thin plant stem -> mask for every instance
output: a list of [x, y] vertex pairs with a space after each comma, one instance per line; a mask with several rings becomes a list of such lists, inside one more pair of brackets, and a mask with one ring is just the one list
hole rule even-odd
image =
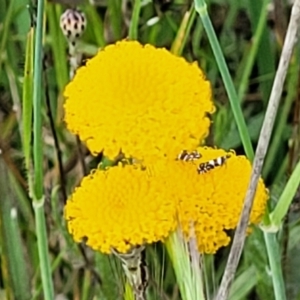
[[240, 106], [238, 97], [231, 77], [227, 66], [221, 49], [210, 19], [207, 10], [207, 6], [204, 0], [195, 0], [195, 8], [201, 18], [203, 25], [205, 29], [218, 65], [219, 69], [225, 85], [226, 90], [228, 94], [233, 114], [238, 128], [243, 146], [246, 154], [248, 158], [252, 161], [254, 156], [254, 153], [251, 141], [243, 114]]
[[37, 239], [40, 265], [42, 282], [44, 296], [46, 300], [54, 300], [54, 295], [53, 284], [51, 276], [51, 268], [49, 260], [48, 247], [47, 242], [48, 240], [46, 230], [46, 224], [44, 208], [44, 201], [37, 201], [33, 203], [36, 221]]
[[[178, 230], [174, 232], [166, 239], [165, 244], [167, 250], [173, 266], [181, 296], [182, 300], [204, 300], [203, 281], [200, 267], [200, 257], [198, 252], [194, 235], [191, 235], [192, 237], [189, 242], [186, 241], [181, 230], [177, 229]], [[193, 231], [190, 232], [193, 234]]]
[[33, 59], [34, 55], [33, 50], [33, 44], [34, 30], [32, 26], [27, 36], [26, 53], [24, 75], [23, 94], [22, 99], [23, 97], [22, 110], [22, 130], [23, 132], [22, 137], [22, 141], [23, 151], [25, 163], [25, 167], [27, 171], [28, 185], [30, 186], [32, 183], [32, 175], [30, 171], [31, 153], [32, 117], [32, 109], [33, 105], [32, 101], [33, 75]]
[[36, 225], [37, 241], [40, 265], [43, 289], [45, 300], [53, 300], [54, 298], [53, 284], [51, 276], [51, 270], [48, 252], [48, 241], [47, 237], [44, 210], [43, 179], [43, 155], [42, 124], [42, 101], [41, 97], [42, 75], [42, 48], [43, 32], [44, 0], [39, 0], [37, 8], [37, 22], [35, 39], [34, 58], [34, 74], [33, 97], [33, 151], [34, 173], [34, 179], [32, 195], [33, 199], [33, 204], [36, 221]]
[[43, 28], [43, 20], [44, 0], [38, 2], [37, 23], [35, 40], [34, 59], [34, 69], [33, 102], [33, 133], [34, 137], [33, 142], [34, 169], [34, 198], [38, 201], [42, 201], [43, 193], [43, 151], [42, 147], [43, 143], [42, 136], [42, 116], [41, 112], [42, 106], [41, 96], [42, 74], [42, 50]]
[[[298, 26], [300, 19], [300, 0], [296, 0], [293, 6], [289, 26], [283, 48], [270, 97], [269, 102], [264, 121], [259, 138], [255, 156], [253, 166], [250, 182], [245, 198], [243, 210], [234, 237], [232, 246], [218, 293], [216, 299], [219, 300], [224, 300], [228, 298], [228, 294], [234, 277], [242, 251], [245, 239], [248, 222], [258, 181], [260, 176], [264, 160], [268, 147], [273, 127], [283, 88], [283, 86], [287, 72], [288, 66], [297, 37]], [[276, 299], [286, 299], [279, 296], [285, 295], [284, 286], [280, 284], [277, 287], [284, 290], [277, 291]], [[268, 252], [269, 262], [278, 260], [278, 257], [274, 257], [274, 252]], [[283, 278], [279, 278], [281, 273], [272, 274], [274, 265], [272, 262], [271, 267], [272, 275], [277, 276], [276, 281], [279, 282], [283, 280]], [[276, 241], [273, 239], [269, 239], [270, 247], [276, 247]]]
[[283, 274], [280, 262], [281, 261], [281, 257], [278, 243], [276, 237], [276, 233], [273, 233], [264, 231], [264, 237], [266, 244], [267, 251], [269, 259], [269, 261], [272, 272], [271, 271], [272, 276], [273, 286], [274, 288], [275, 300], [284, 300], [286, 299], [284, 282], [283, 278]]
[[195, 8], [193, 3], [190, 9], [190, 10], [185, 13], [179, 29], [178, 30], [176, 37], [172, 44], [171, 48], [171, 52], [176, 55], [180, 56], [181, 55], [187, 40], [190, 34], [191, 28], [195, 20], [196, 14]]
[[122, 1], [118, 0], [111, 0], [107, 2], [107, 7], [109, 14], [111, 18], [110, 20], [113, 34], [114, 38], [114, 40], [118, 40], [121, 38], [122, 34]]
[[132, 40], [136, 40], [138, 37], [138, 28], [139, 18], [141, 7], [141, 0], [135, 0], [134, 2], [134, 6], [131, 20], [129, 30], [129, 39]]

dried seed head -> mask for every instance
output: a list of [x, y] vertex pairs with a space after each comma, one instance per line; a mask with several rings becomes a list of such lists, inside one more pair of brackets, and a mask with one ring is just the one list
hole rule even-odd
[[68, 9], [61, 15], [60, 22], [60, 26], [62, 30], [64, 35], [65, 35], [69, 42], [73, 43], [77, 42], [75, 41], [80, 38], [84, 31], [86, 27], [87, 22], [84, 13], [78, 10], [74, 9]]

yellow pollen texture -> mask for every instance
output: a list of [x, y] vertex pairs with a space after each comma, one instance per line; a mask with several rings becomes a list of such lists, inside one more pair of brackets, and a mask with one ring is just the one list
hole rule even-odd
[[176, 205], [175, 198], [169, 189], [165, 189], [165, 182], [154, 173], [152, 174], [146, 169], [139, 166], [118, 164], [118, 166], [109, 168], [108, 170], [97, 170], [83, 179], [79, 187], [76, 188], [74, 192], [68, 200], [65, 209], [65, 217], [67, 221], [68, 229], [73, 236], [74, 240], [78, 242], [85, 238], [88, 245], [95, 250], [98, 250], [104, 253], [110, 253], [112, 247], [120, 252], [124, 253], [134, 246], [156, 242], [165, 239], [176, 226]]
[[211, 98], [211, 88], [203, 73], [196, 63], [189, 63], [182, 58], [175, 56], [165, 49], [159, 49], [149, 45], [144, 46], [135, 41], [123, 41], [107, 46], [78, 70], [74, 78], [68, 85], [65, 91], [65, 121], [69, 130], [80, 137], [94, 155], [104, 150], [105, 155], [111, 158], [115, 157], [121, 150], [126, 156], [144, 160], [155, 157], [175, 157], [183, 149], [194, 149], [207, 136], [210, 123], [208, 115], [214, 112], [214, 108]]
[[[203, 156], [199, 159], [191, 162], [177, 161], [178, 168], [177, 173], [177, 178], [174, 182], [174, 188], [177, 188], [177, 194], [179, 198], [178, 213], [179, 222], [186, 236], [191, 232], [191, 226], [194, 226], [194, 231], [196, 235], [198, 243], [199, 251], [203, 253], [215, 253], [220, 247], [228, 245], [231, 240], [226, 231], [236, 228], [242, 208], [251, 173], [251, 165], [245, 156], [236, 156], [234, 152], [227, 152], [221, 149], [204, 147], [196, 149]], [[257, 189], [249, 224], [257, 224], [261, 219], [265, 211], [266, 204], [268, 197], [268, 193], [262, 180], [260, 180]], [[222, 166], [217, 166], [203, 174], [198, 174], [197, 167], [200, 163], [204, 163], [210, 160], [226, 155], [230, 156]]]

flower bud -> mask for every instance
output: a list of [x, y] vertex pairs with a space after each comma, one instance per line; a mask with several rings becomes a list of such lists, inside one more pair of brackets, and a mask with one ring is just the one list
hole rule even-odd
[[75, 41], [80, 38], [84, 31], [86, 27], [87, 23], [86, 18], [83, 12], [80, 11], [75, 9], [68, 9], [61, 15], [60, 22], [60, 26], [62, 30], [64, 35], [65, 35], [69, 42], [73, 43], [77, 42]]

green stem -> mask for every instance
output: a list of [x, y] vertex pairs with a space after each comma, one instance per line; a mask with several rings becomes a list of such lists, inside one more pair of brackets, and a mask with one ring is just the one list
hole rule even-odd
[[172, 44], [171, 48], [171, 52], [176, 55], [180, 56], [186, 44], [187, 39], [190, 35], [191, 28], [195, 20], [196, 14], [195, 8], [193, 4], [189, 11], [186, 12], [181, 23], [175, 39]]
[[239, 102], [239, 101], [234, 85], [227, 66], [221, 49], [217, 38], [210, 19], [207, 12], [207, 8], [206, 4], [204, 0], [195, 0], [195, 8], [200, 16], [208, 37], [219, 68], [222, 77], [224, 81], [225, 87], [228, 94], [232, 110], [241, 138], [244, 149], [247, 156], [252, 161], [254, 157], [254, 153], [251, 141]]
[[42, 49], [44, 13], [44, 0], [38, 0], [36, 33], [35, 37], [34, 60], [34, 75], [33, 98], [33, 149], [34, 171], [34, 182], [33, 191], [31, 191], [33, 198], [33, 205], [35, 214], [36, 222], [37, 241], [43, 289], [45, 300], [53, 300], [54, 298], [53, 284], [51, 276], [50, 262], [48, 252], [48, 241], [46, 231], [46, 225], [44, 213], [43, 181], [43, 151], [42, 144], [43, 146], [42, 133], [42, 99], [41, 94], [42, 82]]
[[51, 275], [51, 268], [49, 260], [47, 240], [46, 225], [44, 209], [44, 201], [39, 201], [37, 202], [33, 202], [34, 209], [36, 221], [36, 229], [38, 249], [40, 265], [43, 290], [45, 300], [53, 300], [54, 296], [53, 285]]
[[276, 233], [264, 232], [265, 241], [271, 270], [273, 284], [275, 296], [275, 300], [285, 300], [286, 298], [285, 289], [282, 270], [281, 267], [281, 259], [278, 242], [276, 239]]
[[33, 98], [33, 118], [34, 122], [33, 127], [33, 133], [34, 137], [33, 139], [34, 173], [34, 196], [39, 202], [42, 198], [43, 194], [43, 155], [42, 146], [43, 142], [42, 137], [42, 122], [41, 105], [42, 101], [41, 97], [42, 73], [42, 51], [43, 29], [43, 20], [44, 4], [44, 0], [38, 1], [37, 23], [35, 40], [34, 59], [34, 75]]
[[134, 2], [134, 6], [131, 20], [130, 24], [129, 33], [129, 39], [132, 40], [137, 40], [138, 36], [138, 28], [139, 18], [141, 7], [141, 0], [135, 0]]
[[24, 80], [23, 86], [22, 121], [23, 122], [22, 127], [23, 131], [22, 138], [22, 142], [25, 165], [28, 176], [28, 181], [30, 186], [32, 180], [30, 171], [31, 149], [31, 139], [32, 131], [31, 133], [32, 123], [32, 105], [33, 107], [32, 99], [33, 77], [33, 59], [34, 55], [33, 50], [33, 44], [34, 30], [31, 28], [27, 36], [26, 55], [25, 59]]
[[122, 4], [120, 0], [109, 0], [107, 6], [108, 4], [108, 12], [110, 17], [110, 21], [113, 34], [114, 40], [118, 40], [121, 39], [122, 35]]
[[169, 235], [165, 242], [165, 245], [171, 261], [176, 276], [178, 287], [180, 291], [181, 297], [184, 300], [204, 300], [203, 280], [201, 271], [200, 262], [199, 263], [200, 256], [197, 249], [196, 244], [195, 238], [193, 237], [187, 242], [183, 236], [183, 233], [179, 229]]

